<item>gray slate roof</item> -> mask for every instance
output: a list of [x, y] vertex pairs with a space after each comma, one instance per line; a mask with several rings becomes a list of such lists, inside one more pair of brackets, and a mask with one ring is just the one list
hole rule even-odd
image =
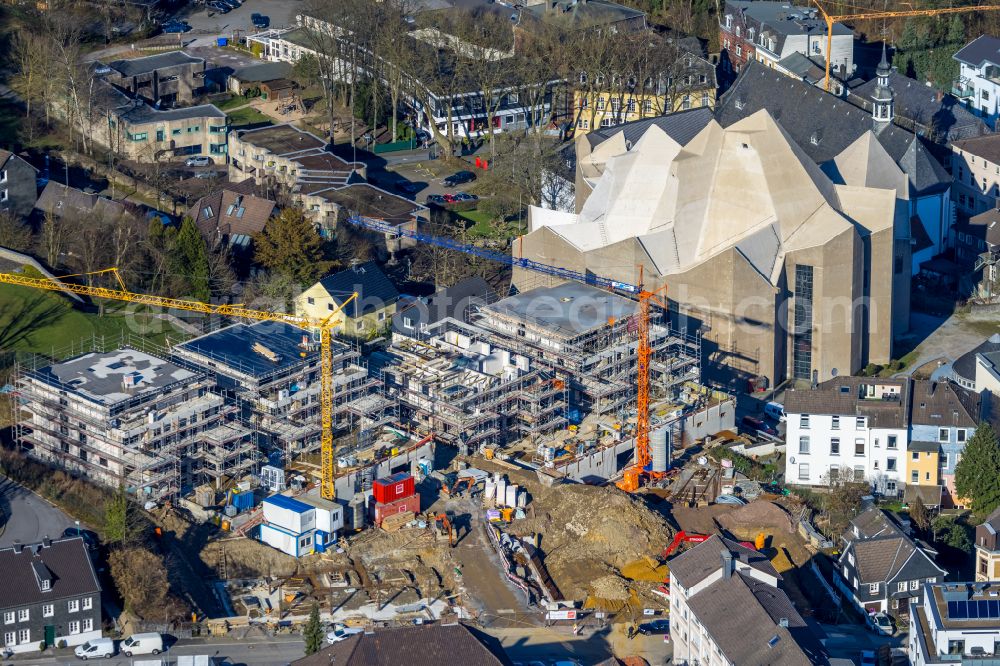
[[981, 66], [985, 63], [1000, 64], [1000, 38], [995, 37], [988, 35], [981, 35], [953, 55], [954, 59], [977, 68]]
[[712, 110], [706, 106], [698, 108], [640, 120], [592, 131], [586, 135], [592, 147], [597, 145], [620, 132], [624, 133], [625, 140], [633, 144], [639, 140], [650, 126], [656, 126], [681, 145], [685, 145], [699, 133], [713, 118]]
[[293, 68], [290, 63], [282, 62], [264, 62], [246, 66], [235, 70], [230, 76], [238, 80], [245, 82], [266, 82], [289, 77]]
[[688, 588], [698, 583], [711, 573], [718, 571], [721, 565], [720, 552], [726, 548], [732, 555], [734, 559], [781, 580], [781, 577], [765, 556], [754, 550], [745, 547], [734, 541], [715, 534], [705, 541], [671, 560], [669, 565], [671, 574], [683, 587]]
[[204, 64], [204, 59], [190, 55], [182, 51], [173, 51], [127, 60], [119, 60], [108, 63], [108, 66], [126, 77], [137, 76], [150, 73], [156, 70], [190, 64]]
[[347, 306], [343, 311], [346, 316], [354, 317], [363, 315], [384, 307], [397, 301], [399, 297], [397, 290], [373, 260], [324, 277], [319, 281], [335, 302], [339, 305], [354, 292], [358, 293], [358, 309], [356, 310], [353, 303]]
[[[82, 538], [75, 537], [51, 541], [49, 546], [25, 546], [20, 554], [15, 553], [14, 547], [0, 550], [0, 569], [3, 573], [4, 585], [0, 586], [0, 608], [9, 608], [37, 603], [45, 600], [69, 598], [94, 593], [100, 593], [101, 589]], [[51, 591], [41, 592], [35, 574], [34, 564], [42, 564], [51, 575]]]
[[[815, 388], [790, 390], [786, 392], [784, 405], [787, 414], [812, 414], [835, 415], [848, 417], [865, 416], [868, 420], [870, 427], [889, 428], [906, 428], [908, 416], [908, 402], [909, 380], [905, 379], [873, 378], [844, 376], [831, 379], [821, 383]], [[889, 385], [898, 387], [900, 398], [896, 400], [880, 400], [864, 399], [860, 397], [861, 385]]]
[[915, 425], [924, 425], [975, 428], [985, 414], [980, 413], [983, 407], [981, 395], [963, 388], [952, 382], [946, 381], [917, 380], [913, 382], [912, 395], [912, 408], [911, 423]]
[[975, 381], [976, 367], [976, 356], [979, 354], [991, 354], [996, 352], [1000, 352], [1000, 334], [994, 334], [979, 345], [954, 361], [952, 365], [952, 369], [955, 374], [964, 379], [971, 381]]
[[[745, 66], [731, 88], [721, 99], [716, 111], [716, 118], [723, 127], [728, 127], [762, 109], [766, 109], [810, 159], [819, 165], [832, 160], [866, 132], [873, 130], [873, 120], [869, 112], [811, 85], [784, 75], [754, 61]], [[895, 162], [908, 174], [912, 189], [917, 193], [950, 186], [951, 177], [933, 156], [924, 141], [906, 129], [889, 123], [876, 133], [878, 140]]]

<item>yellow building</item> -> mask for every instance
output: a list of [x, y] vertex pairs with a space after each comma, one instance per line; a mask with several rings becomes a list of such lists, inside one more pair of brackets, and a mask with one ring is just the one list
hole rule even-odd
[[606, 77], [599, 75], [590, 80], [586, 74], [581, 74], [579, 85], [574, 91], [573, 107], [575, 131], [579, 135], [604, 127], [609, 127], [684, 110], [702, 107], [715, 108], [717, 84], [714, 67], [708, 60], [687, 52], [675, 64], [653, 89], [648, 80], [646, 85], [637, 85], [633, 78], [616, 76]]
[[323, 278], [307, 289], [295, 299], [295, 314], [321, 320], [326, 319], [356, 291], [358, 297], [343, 308], [336, 317], [342, 323], [333, 329], [334, 334], [362, 340], [370, 339], [389, 329], [399, 296], [395, 288], [375, 262], [367, 262]]
[[[908, 446], [907, 463], [907, 489], [925, 487], [940, 488], [939, 469], [939, 443], [933, 442], [911, 441]], [[924, 500], [925, 504], [937, 505], [941, 499], [936, 502], [928, 502], [928, 492], [919, 492], [919, 496]]]

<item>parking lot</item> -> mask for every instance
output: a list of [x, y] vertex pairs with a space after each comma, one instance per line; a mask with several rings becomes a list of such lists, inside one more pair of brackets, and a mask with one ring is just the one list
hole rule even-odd
[[270, 28], [281, 28], [294, 26], [296, 13], [301, 9], [302, 3], [296, 0], [246, 0], [242, 6], [225, 14], [221, 14], [207, 8], [203, 2], [193, 2], [175, 15], [175, 18], [186, 20], [193, 32], [227, 36], [232, 36], [238, 31], [244, 34], [256, 32], [251, 22], [251, 15], [256, 12], [270, 18]]
[[[398, 157], [383, 168], [369, 171], [369, 180], [382, 188], [423, 203], [428, 195], [454, 194], [461, 191], [467, 191], [473, 184], [467, 183], [454, 187], [445, 187], [442, 181], [460, 169], [453, 166], [449, 166], [440, 160], [429, 160], [425, 151], [414, 151], [418, 153], [412, 160]], [[412, 182], [419, 188], [415, 194], [401, 192], [395, 185], [400, 182]]]

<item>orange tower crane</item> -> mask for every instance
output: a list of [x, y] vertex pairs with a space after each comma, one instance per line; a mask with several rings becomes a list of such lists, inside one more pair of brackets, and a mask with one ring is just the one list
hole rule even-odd
[[826, 91], [830, 91], [830, 54], [832, 50], [832, 35], [834, 23], [849, 20], [928, 16], [937, 16], [941, 15], [1000, 10], [1000, 5], [981, 5], [958, 7], [951, 7], [932, 9], [920, 9], [885, 11], [865, 11], [848, 14], [830, 15], [818, 0], [812, 0], [824, 18], [827, 30], [827, 42], [824, 87]]
[[112, 274], [116, 279], [121, 289], [115, 289], [83, 285], [44, 278], [37, 278], [19, 274], [0, 273], [0, 283], [22, 286], [51, 291], [67, 292], [92, 297], [129, 302], [158, 307], [263, 321], [282, 322], [305, 329], [318, 329], [320, 333], [321, 363], [321, 496], [330, 500], [335, 498], [336, 467], [332, 428], [333, 418], [333, 397], [332, 388], [333, 370], [332, 347], [332, 332], [343, 320], [333, 321], [333, 317], [358, 296], [357, 292], [347, 298], [324, 321], [291, 314], [248, 308], [238, 304], [212, 304], [193, 300], [169, 298], [129, 291], [116, 268], [109, 268], [83, 275]]

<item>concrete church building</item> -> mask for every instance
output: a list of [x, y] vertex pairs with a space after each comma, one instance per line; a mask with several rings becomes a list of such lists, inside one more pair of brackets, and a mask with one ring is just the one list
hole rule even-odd
[[[528, 233], [514, 243], [523, 257], [637, 284], [642, 267], [646, 288], [667, 287], [675, 324], [703, 331], [705, 354], [718, 380], [735, 382], [763, 378], [772, 386], [788, 378], [823, 381], [837, 375], [854, 373], [868, 362], [888, 362], [895, 327], [906, 328], [909, 316], [909, 230], [906, 207], [892, 184], [901, 182], [898, 168], [877, 142], [864, 135], [839, 155], [843, 184], [834, 183], [764, 110], [725, 128], [712, 119], [683, 146], [656, 124], [649, 124], [638, 138], [618, 132], [597, 145], [583, 139], [577, 142], [577, 214], [531, 208]], [[536, 286], [538, 277], [517, 269], [515, 284]]]

